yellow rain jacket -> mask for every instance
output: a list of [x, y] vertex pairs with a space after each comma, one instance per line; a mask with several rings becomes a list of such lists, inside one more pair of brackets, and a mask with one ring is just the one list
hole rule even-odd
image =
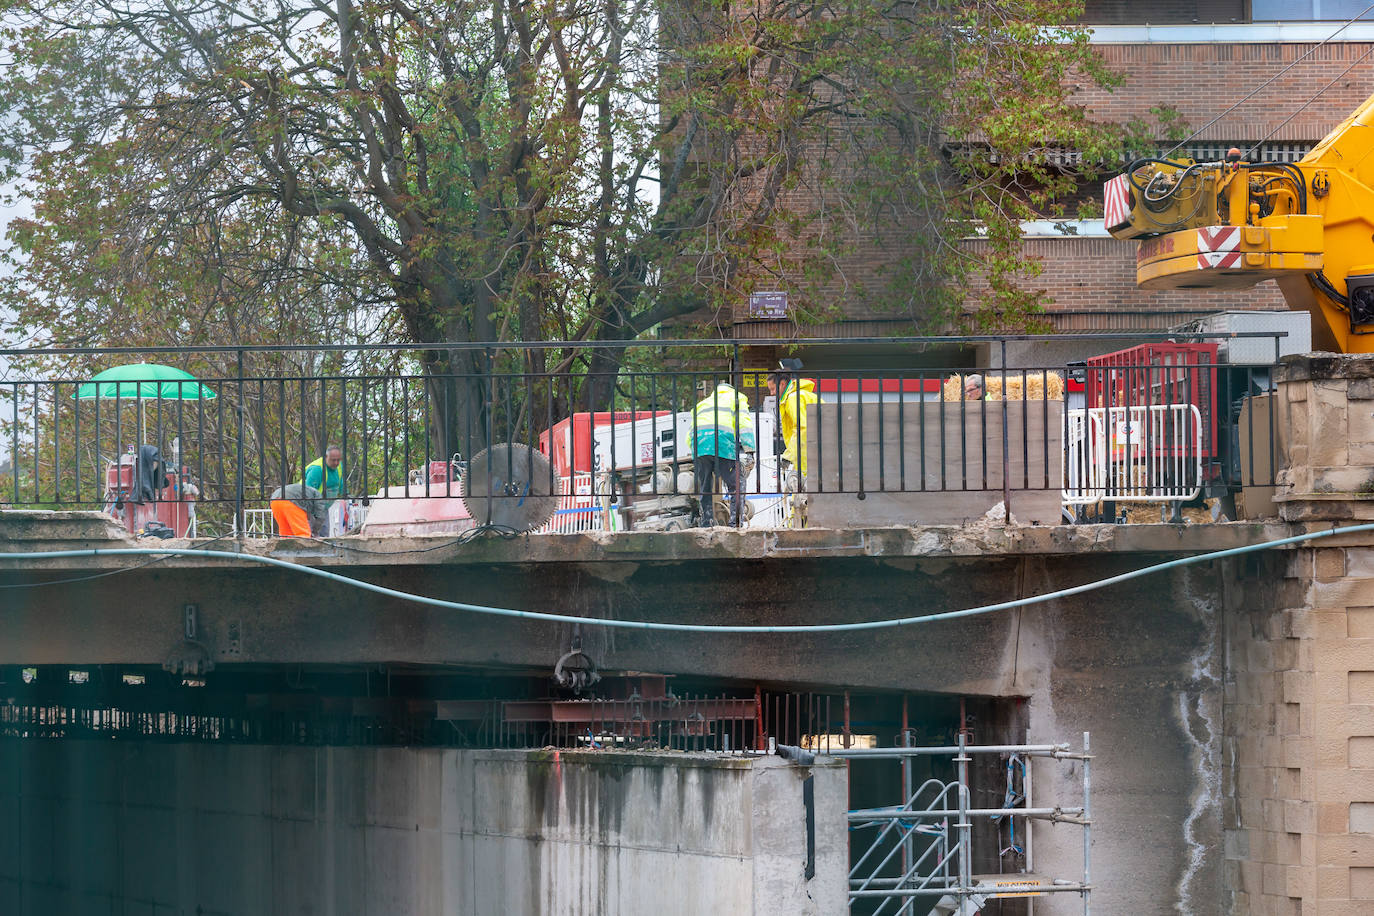
[[785, 449], [782, 457], [792, 464], [803, 477], [807, 472], [807, 445], [806, 408], [818, 402], [813, 379], [801, 379], [788, 382], [779, 399], [778, 407], [781, 432]]

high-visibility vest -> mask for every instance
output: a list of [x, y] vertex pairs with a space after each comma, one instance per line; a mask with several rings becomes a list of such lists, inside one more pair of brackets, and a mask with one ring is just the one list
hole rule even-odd
[[696, 405], [693, 415], [692, 448], [695, 455], [714, 455], [727, 459], [736, 459], [740, 449], [751, 450], [756, 448], [753, 420], [747, 398], [726, 383], [720, 383], [713, 393]]
[[336, 469], [326, 468], [323, 458], [318, 458], [306, 466], [301, 482], [305, 484], [311, 468], [319, 468], [321, 472], [321, 479], [319, 484], [316, 488], [327, 498], [338, 498], [344, 495], [343, 480], [343, 467], [341, 463]]

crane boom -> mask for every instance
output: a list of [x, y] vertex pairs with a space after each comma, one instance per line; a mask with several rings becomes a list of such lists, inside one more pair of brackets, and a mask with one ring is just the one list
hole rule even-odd
[[1104, 191], [1107, 230], [1117, 238], [1139, 240], [1136, 283], [1145, 289], [1243, 289], [1274, 278], [1291, 308], [1309, 311], [1313, 317], [1313, 340], [1318, 347], [1343, 352], [1374, 352], [1374, 159], [1374, 100], [1372, 96], [1297, 163], [1243, 161], [1235, 149], [1222, 162], [1199, 163], [1189, 159], [1145, 159], [1106, 183]]

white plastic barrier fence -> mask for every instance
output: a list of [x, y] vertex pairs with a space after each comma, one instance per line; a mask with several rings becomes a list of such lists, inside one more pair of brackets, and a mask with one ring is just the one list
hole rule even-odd
[[246, 509], [244, 511], [244, 536], [248, 538], [270, 538], [278, 536], [270, 509]]
[[1068, 410], [1063, 500], [1066, 505], [1087, 505], [1103, 500], [1122, 502], [1177, 502], [1195, 498], [1200, 492], [1203, 479], [1202, 416], [1197, 406], [1190, 404], [1128, 406]]
[[540, 533], [574, 533], [593, 530], [604, 530], [606, 517], [610, 515], [612, 527], [617, 524], [616, 513], [607, 511], [602, 507], [600, 495], [595, 492], [594, 477], [590, 474], [581, 474], [570, 477], [560, 478], [559, 485], [561, 493], [558, 508], [550, 521], [536, 530]]

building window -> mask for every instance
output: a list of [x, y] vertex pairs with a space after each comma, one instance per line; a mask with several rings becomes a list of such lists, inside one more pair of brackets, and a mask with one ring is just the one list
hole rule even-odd
[[1356, 17], [1366, 20], [1374, 20], [1374, 11], [1365, 11], [1369, 5], [1368, 0], [1252, 0], [1252, 20], [1260, 21], [1346, 21]]

